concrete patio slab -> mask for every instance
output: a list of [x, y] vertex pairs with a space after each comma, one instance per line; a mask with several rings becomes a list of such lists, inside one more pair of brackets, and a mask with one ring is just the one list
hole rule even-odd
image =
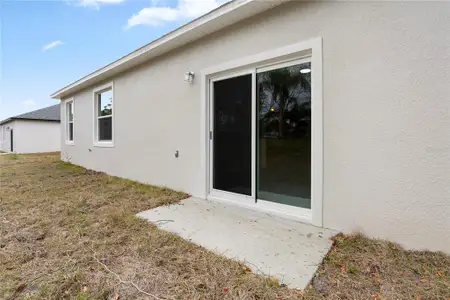
[[175, 205], [161, 207], [140, 213], [137, 215], [154, 223], [161, 229], [172, 232], [190, 241], [229, 258], [241, 261], [255, 272], [275, 277], [292, 288], [304, 289], [312, 278], [323, 258], [327, 253], [332, 244], [330, 238], [337, 232], [286, 219], [234, 205], [215, 202], [194, 198], [188, 198]]

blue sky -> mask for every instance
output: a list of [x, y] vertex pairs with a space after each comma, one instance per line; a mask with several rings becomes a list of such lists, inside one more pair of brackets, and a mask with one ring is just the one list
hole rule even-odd
[[0, 120], [14, 115], [58, 103], [48, 96], [58, 89], [148, 43], [166, 33], [220, 5], [224, 0], [72, 0], [50, 1], [10, 1], [0, 0], [1, 40], [1, 87]]

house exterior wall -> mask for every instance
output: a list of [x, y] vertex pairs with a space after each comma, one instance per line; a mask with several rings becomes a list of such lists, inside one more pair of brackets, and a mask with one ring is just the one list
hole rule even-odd
[[15, 120], [13, 128], [14, 130], [14, 152], [19, 153], [32, 153], [51, 152], [60, 151], [60, 123], [58, 122], [39, 121], [23, 120]]
[[[93, 147], [93, 87], [74, 94], [75, 114], [74, 145], [66, 145], [62, 134], [62, 158], [85, 167], [115, 175], [187, 192], [204, 198], [201, 154], [202, 141], [201, 126], [201, 85], [197, 77], [192, 85], [183, 81], [184, 72], [192, 71], [199, 75], [200, 70], [228, 61], [317, 37], [323, 37], [324, 168], [323, 199], [323, 226], [346, 232], [360, 231], [367, 235], [396, 241], [409, 248], [450, 251], [450, 102], [448, 98], [450, 94], [450, 2], [309, 2], [293, 1], [249, 19], [167, 54], [114, 78], [114, 148]], [[178, 159], [173, 155], [177, 149], [180, 154]], [[62, 127], [66, 117], [62, 112]]]
[[[0, 150], [4, 151], [5, 152], [11, 152], [11, 143], [10, 136], [11, 132], [6, 130], [9, 127], [14, 129], [16, 121], [11, 121], [0, 125]], [[13, 145], [14, 143], [14, 138], [13, 140]]]

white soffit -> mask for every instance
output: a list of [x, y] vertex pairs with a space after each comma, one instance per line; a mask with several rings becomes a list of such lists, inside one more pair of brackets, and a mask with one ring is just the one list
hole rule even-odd
[[161, 37], [127, 55], [68, 85], [52, 94], [51, 97], [55, 99], [61, 99], [105, 79], [125, 71], [133, 67], [160, 55], [174, 49], [224, 28], [255, 15], [270, 9], [290, 0], [274, 0], [270, 1], [250, 0], [236, 0], [226, 4]]

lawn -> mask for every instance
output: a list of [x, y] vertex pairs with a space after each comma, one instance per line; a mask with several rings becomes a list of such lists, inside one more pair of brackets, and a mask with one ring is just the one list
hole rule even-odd
[[291, 290], [270, 278], [256, 275], [239, 263], [215, 254], [169, 233], [159, 230], [154, 225], [134, 217], [137, 212], [177, 202], [188, 195], [165, 189], [135, 183], [61, 162], [58, 154], [0, 156], [1, 169], [0, 208], [0, 299], [231, 299], [450, 299], [450, 257], [438, 253], [405, 251], [391, 243], [367, 239], [361, 236], [337, 236], [333, 247], [310, 286], [304, 291]]

